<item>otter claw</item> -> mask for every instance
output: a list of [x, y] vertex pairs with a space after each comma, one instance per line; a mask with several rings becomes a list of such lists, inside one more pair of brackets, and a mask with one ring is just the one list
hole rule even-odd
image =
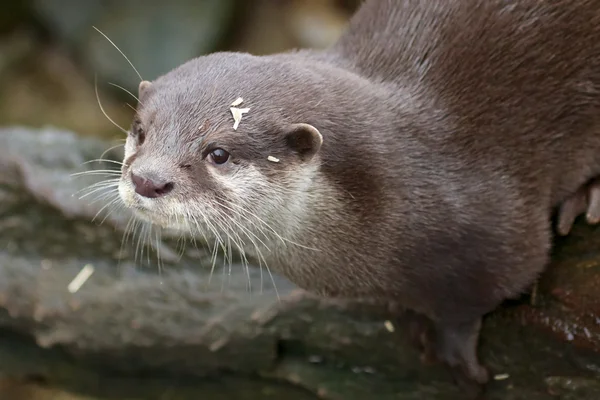
[[586, 219], [589, 224], [596, 224], [600, 222], [600, 180], [593, 183], [589, 186], [588, 193], [588, 202]]
[[600, 179], [596, 179], [591, 182], [584, 185], [562, 203], [558, 211], [557, 232], [559, 235], [566, 236], [570, 231], [576, 218], [583, 213], [586, 212], [586, 219], [589, 224], [596, 224], [600, 222]]

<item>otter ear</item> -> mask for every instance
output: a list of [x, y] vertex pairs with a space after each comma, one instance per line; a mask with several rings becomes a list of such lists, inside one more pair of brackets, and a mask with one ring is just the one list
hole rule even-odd
[[148, 91], [152, 85], [153, 84], [149, 81], [146, 81], [144, 80], [140, 82], [138, 89], [138, 98], [141, 99], [143, 98]]
[[299, 155], [303, 161], [309, 161], [320, 149], [323, 142], [323, 138], [319, 130], [310, 124], [302, 123], [298, 123], [290, 126], [285, 134], [285, 139], [288, 146]]

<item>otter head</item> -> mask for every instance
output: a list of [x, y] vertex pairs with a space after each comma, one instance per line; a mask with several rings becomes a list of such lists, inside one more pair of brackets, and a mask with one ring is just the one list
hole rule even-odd
[[[277, 235], [276, 230], [289, 229], [289, 223], [298, 217], [298, 207], [310, 196], [312, 183], [319, 170], [319, 154], [323, 140], [319, 127], [311, 123], [311, 105], [319, 99], [306, 97], [300, 84], [310, 73], [300, 71], [276, 60], [241, 54], [221, 53], [192, 60], [152, 82], [142, 81], [139, 86], [139, 104], [126, 142], [124, 163], [119, 188], [120, 195], [125, 205], [135, 210], [139, 216], [160, 226], [185, 230], [195, 235], [236, 238], [247, 243], [256, 240], [264, 241]], [[245, 109], [236, 128], [232, 108]]]

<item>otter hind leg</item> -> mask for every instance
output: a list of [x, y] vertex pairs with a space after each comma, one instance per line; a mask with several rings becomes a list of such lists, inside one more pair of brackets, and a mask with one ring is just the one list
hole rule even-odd
[[600, 178], [596, 178], [582, 186], [572, 195], [565, 200], [560, 206], [558, 212], [557, 225], [556, 229], [558, 234], [564, 236], [570, 232], [576, 218], [583, 213], [586, 212], [586, 219], [589, 224], [596, 224], [600, 222]]

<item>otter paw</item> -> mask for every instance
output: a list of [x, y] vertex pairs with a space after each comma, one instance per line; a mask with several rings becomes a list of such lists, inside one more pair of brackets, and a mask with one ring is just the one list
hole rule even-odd
[[559, 208], [557, 222], [557, 233], [565, 237], [570, 231], [576, 218], [582, 213], [586, 212], [586, 219], [589, 224], [596, 224], [600, 222], [600, 179], [596, 179], [584, 185], [583, 185], [572, 195], [563, 202]]
[[586, 215], [587, 222], [591, 224], [596, 224], [600, 222], [600, 180], [597, 180], [588, 185], [588, 197]]
[[484, 385], [489, 381], [489, 374], [487, 369], [478, 361], [477, 350], [481, 325], [481, 318], [471, 322], [465, 323], [454, 323], [438, 322], [436, 325], [436, 355], [438, 360], [449, 366], [456, 382], [468, 393], [470, 398], [478, 398], [483, 392]]
[[442, 363], [449, 367], [455, 381], [463, 390], [469, 399], [479, 398], [483, 393], [484, 386], [489, 380], [489, 374], [487, 369], [479, 363], [477, 356], [477, 348], [481, 323], [480, 319], [467, 323], [460, 324], [439, 322], [434, 323], [428, 318], [418, 314], [410, 315], [409, 326], [410, 339], [421, 352], [421, 361], [425, 364]]

